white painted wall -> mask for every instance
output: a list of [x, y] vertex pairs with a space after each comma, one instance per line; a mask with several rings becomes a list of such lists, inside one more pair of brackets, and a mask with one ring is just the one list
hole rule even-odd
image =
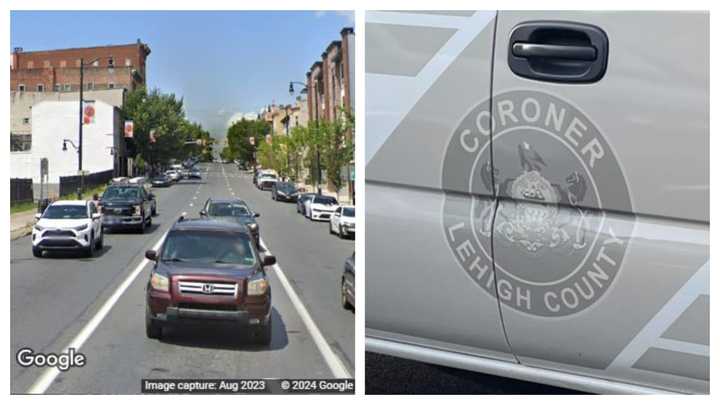
[[[11, 178], [33, 178], [34, 183], [40, 183], [40, 160], [44, 157], [48, 158], [49, 175], [48, 184], [58, 184], [60, 176], [77, 175], [78, 157], [76, 150], [68, 143], [67, 151], [62, 150], [63, 139], [69, 139], [78, 144], [79, 105], [75, 101], [41, 101], [32, 107], [32, 146], [30, 151], [10, 153]], [[110, 152], [113, 142], [117, 110], [111, 105], [101, 101], [95, 101], [96, 121], [83, 127], [83, 169], [91, 173], [113, 169], [113, 157]]]

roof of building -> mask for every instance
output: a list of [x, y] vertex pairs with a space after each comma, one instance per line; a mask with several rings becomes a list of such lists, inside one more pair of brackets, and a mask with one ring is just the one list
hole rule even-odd
[[85, 47], [80, 47], [64, 48], [45, 50], [37, 50], [33, 51], [17, 50], [23, 48], [16, 47], [16, 50], [12, 53], [21, 54], [46, 53], [69, 51], [84, 50], [104, 48], [119, 47], [125, 47], [141, 45], [144, 49], [148, 55], [151, 51], [147, 44], [143, 43], [138, 39], [138, 41], [134, 43], [122, 44], [115, 44], [101, 45]]

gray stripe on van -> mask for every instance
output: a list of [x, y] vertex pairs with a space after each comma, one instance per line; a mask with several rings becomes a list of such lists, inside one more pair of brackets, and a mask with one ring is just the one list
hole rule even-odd
[[662, 336], [664, 338], [703, 345], [709, 345], [709, 295], [700, 295], [664, 333]]
[[650, 348], [633, 366], [633, 368], [656, 372], [666, 374], [670, 374], [702, 380], [709, 380], [709, 357], [655, 348]]
[[452, 36], [457, 30], [453, 29], [389, 24], [366, 23], [366, 73], [384, 74], [415, 77], [431, 59]]

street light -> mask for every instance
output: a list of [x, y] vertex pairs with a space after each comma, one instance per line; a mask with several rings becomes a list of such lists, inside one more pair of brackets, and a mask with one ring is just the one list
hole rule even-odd
[[[84, 178], [82, 166], [83, 152], [83, 101], [84, 73], [84, 66], [93, 64], [101, 58], [98, 57], [86, 63], [85, 63], [83, 58], [80, 58], [80, 72], [79, 105], [79, 142], [76, 148], [78, 151], [78, 173], [81, 177], [80, 187], [78, 191], [78, 199], [82, 199], [82, 192], [84, 188]], [[65, 141], [63, 150], [66, 150]]]
[[[316, 159], [317, 171], [316, 182], [317, 194], [321, 196], [322, 192], [320, 185], [321, 172], [320, 157], [320, 151], [316, 144]], [[303, 82], [290, 81], [289, 86], [289, 91], [290, 95], [294, 95], [294, 84], [298, 84], [298, 85], [302, 86], [302, 91], [301, 89], [300, 94], [307, 94], [308, 92], [307, 86]]]

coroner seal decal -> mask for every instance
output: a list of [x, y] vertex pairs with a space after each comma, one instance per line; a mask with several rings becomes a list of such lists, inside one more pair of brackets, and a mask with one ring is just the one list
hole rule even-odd
[[463, 118], [452, 135], [444, 156], [442, 181], [444, 191], [443, 222], [447, 243], [460, 266], [486, 292], [497, 297], [504, 306], [532, 315], [550, 317], [568, 316], [588, 308], [607, 292], [619, 271], [634, 224], [633, 216], [620, 220], [611, 220], [602, 209], [612, 206], [614, 210], [633, 212], [626, 180], [610, 146], [591, 120], [569, 102], [549, 94], [535, 91], [516, 90], [494, 95], [492, 109], [487, 101], [472, 108]]

